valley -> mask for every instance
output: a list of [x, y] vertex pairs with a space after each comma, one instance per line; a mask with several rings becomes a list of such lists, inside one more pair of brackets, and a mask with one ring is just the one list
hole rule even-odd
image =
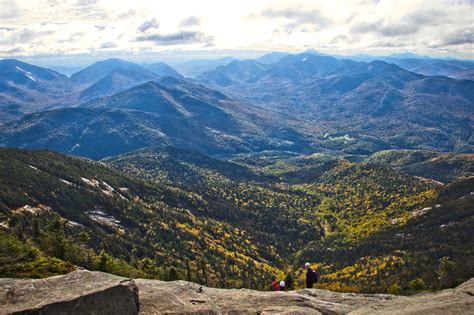
[[[177, 67], [186, 77], [164, 63], [137, 64], [115, 58], [99, 61], [69, 76], [14, 60], [0, 60], [0, 276], [40, 278], [67, 273], [81, 267], [133, 278], [192, 281], [210, 287], [267, 290], [273, 279], [293, 278], [293, 289], [304, 288], [304, 263], [309, 260], [321, 276], [317, 288], [343, 292], [407, 294], [451, 288], [474, 277], [473, 225], [474, 212], [473, 101], [474, 83], [462, 74], [471, 68], [471, 62], [425, 62], [391, 58], [359, 61], [312, 53], [288, 54], [275, 52], [256, 59], [228, 58], [187, 62]], [[426, 64], [436, 64], [438, 73], [426, 72]]]

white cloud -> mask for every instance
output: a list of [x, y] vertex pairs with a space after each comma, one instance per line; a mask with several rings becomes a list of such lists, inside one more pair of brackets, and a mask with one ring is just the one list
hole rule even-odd
[[238, 1], [192, 0], [157, 1], [140, 0], [128, 1], [106, 0], [16, 0], [0, 0], [0, 56], [7, 57], [13, 54], [29, 56], [53, 53], [68, 55], [81, 53], [107, 51], [120, 51], [126, 53], [138, 53], [208, 49], [221, 50], [277, 50], [300, 51], [307, 48], [325, 50], [330, 53], [388, 53], [396, 51], [412, 51], [431, 54], [448, 52], [453, 55], [472, 56], [473, 40], [472, 30], [474, 26], [472, 1], [454, 0], [437, 1], [427, 0], [269, 0], [242, 0]]
[[13, 0], [0, 0], [0, 21], [3, 19], [8, 19], [17, 17], [20, 13], [19, 9], [15, 1]]

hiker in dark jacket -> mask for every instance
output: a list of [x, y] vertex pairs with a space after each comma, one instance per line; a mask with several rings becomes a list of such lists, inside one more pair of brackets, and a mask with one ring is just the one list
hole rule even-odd
[[309, 262], [307, 262], [304, 267], [307, 271], [306, 276], [306, 287], [309, 288], [313, 288], [313, 284], [317, 282], [318, 280], [318, 276], [315, 270], [311, 269], [311, 266]]

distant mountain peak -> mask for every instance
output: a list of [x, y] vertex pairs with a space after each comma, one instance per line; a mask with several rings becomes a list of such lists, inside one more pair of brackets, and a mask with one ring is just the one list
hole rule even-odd
[[309, 54], [319, 56], [330, 56], [327, 54], [319, 52], [314, 49], [311, 48], [306, 50], [302, 53]]

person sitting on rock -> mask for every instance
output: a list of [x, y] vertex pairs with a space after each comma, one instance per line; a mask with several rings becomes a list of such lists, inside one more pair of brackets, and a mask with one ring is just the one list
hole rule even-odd
[[311, 268], [311, 265], [308, 261], [303, 268], [307, 270], [306, 277], [306, 287], [309, 288], [313, 288], [314, 282], [315, 284], [318, 280], [318, 276], [316, 272], [316, 271]]
[[286, 286], [285, 281], [284, 282], [283, 280], [279, 282], [279, 291], [287, 291], [287, 290]]
[[272, 282], [271, 287], [273, 291], [287, 291], [285, 284], [285, 281], [274, 280], [276, 281]]

